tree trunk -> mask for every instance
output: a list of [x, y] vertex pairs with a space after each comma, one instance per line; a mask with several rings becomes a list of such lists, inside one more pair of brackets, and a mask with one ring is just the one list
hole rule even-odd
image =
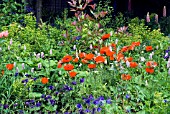
[[42, 17], [42, 0], [37, 0], [36, 3], [36, 12], [37, 24], [40, 24], [41, 21], [40, 21]]

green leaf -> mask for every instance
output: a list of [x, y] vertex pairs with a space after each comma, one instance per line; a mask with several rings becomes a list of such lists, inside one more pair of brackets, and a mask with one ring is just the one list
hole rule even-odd
[[34, 98], [39, 98], [43, 95], [40, 93], [34, 92], [30, 92], [32, 93], [29, 93], [29, 97]]
[[44, 106], [46, 105], [43, 106], [46, 110], [51, 111], [56, 111], [57, 107], [55, 104], [55, 106], [49, 105], [51, 106]]

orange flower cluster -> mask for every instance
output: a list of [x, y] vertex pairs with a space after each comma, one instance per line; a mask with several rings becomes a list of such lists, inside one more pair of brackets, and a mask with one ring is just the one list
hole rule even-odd
[[128, 74], [122, 74], [121, 76], [122, 80], [130, 80], [132, 77]]
[[154, 68], [157, 66], [157, 62], [152, 61], [148, 61], [147, 63], [146, 61], [146, 66], [147, 66], [145, 70], [146, 70], [146, 72], [150, 74], [154, 73]]
[[41, 78], [42, 85], [43, 84], [47, 84], [48, 82], [48, 78], [46, 77], [45, 77]]
[[14, 68], [14, 64], [7, 64], [6, 67], [8, 70], [12, 70]]

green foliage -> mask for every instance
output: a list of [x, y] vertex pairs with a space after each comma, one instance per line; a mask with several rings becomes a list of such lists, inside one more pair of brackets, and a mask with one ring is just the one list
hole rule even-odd
[[0, 21], [1, 19], [0, 26], [1, 24], [0, 28], [0, 32], [2, 29], [1, 27], [6, 26], [12, 23], [13, 22], [19, 22], [22, 18], [23, 20], [24, 14], [23, 15], [24, 11], [24, 5], [22, 4], [17, 3], [15, 0], [3, 0], [3, 4], [0, 4]]

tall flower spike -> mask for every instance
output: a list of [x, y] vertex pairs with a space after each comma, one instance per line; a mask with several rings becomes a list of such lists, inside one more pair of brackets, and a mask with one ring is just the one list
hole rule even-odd
[[155, 14], [155, 22], [158, 23], [158, 14]]
[[128, 5], [128, 11], [131, 12], [131, 0], [129, 0]]
[[148, 11], [146, 18], [146, 22], [149, 23], [150, 21], [150, 16]]
[[163, 9], [163, 17], [166, 17], [166, 6], [164, 6]]

